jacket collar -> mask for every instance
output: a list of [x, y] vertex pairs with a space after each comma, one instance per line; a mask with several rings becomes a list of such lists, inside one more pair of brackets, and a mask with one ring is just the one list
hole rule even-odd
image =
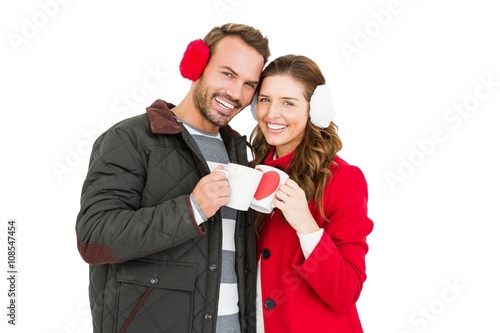
[[285, 171], [286, 172], [288, 168], [295, 153], [295, 150], [288, 154], [284, 156], [275, 159], [274, 156], [275, 152], [275, 148], [273, 145], [268, 155], [264, 161], [264, 164], [278, 168]]
[[[284, 156], [274, 159], [275, 150], [275, 146], [272, 146], [269, 153], [265, 159], [264, 164], [278, 168], [286, 172], [290, 166], [294, 157], [296, 150], [295, 150], [288, 154]], [[339, 164], [345, 164], [347, 163], [343, 160], [336, 154], [334, 157], [333, 161], [330, 165], [330, 169], [333, 173], [337, 169]]]
[[[148, 117], [150, 124], [151, 131], [155, 134], [178, 134], [184, 131], [183, 126], [176, 121], [174, 115], [171, 110], [175, 105], [171, 103], [165, 102], [164, 100], [158, 99], [150, 106], [146, 108], [147, 117]], [[227, 138], [229, 136], [239, 136], [239, 134], [235, 131], [228, 125], [220, 128], [219, 130], [223, 138]]]
[[147, 116], [149, 120], [150, 124], [151, 130], [154, 134], [177, 134], [182, 132], [183, 128], [176, 121], [171, 109], [175, 107], [175, 105], [166, 102], [162, 100], [156, 100], [153, 104], [146, 109]]

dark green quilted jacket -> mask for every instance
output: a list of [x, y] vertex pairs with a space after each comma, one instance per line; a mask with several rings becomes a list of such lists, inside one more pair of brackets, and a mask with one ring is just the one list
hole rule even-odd
[[[174, 118], [170, 110], [174, 106], [158, 99], [141, 115], [127, 119], [115, 125], [99, 137], [93, 146], [88, 173], [83, 185], [80, 210], [76, 224], [78, 250], [90, 268], [89, 293], [94, 332], [105, 333], [125, 332], [132, 333], [150, 333], [215, 332], [220, 278], [222, 235], [220, 211], [199, 226], [195, 222], [189, 196], [199, 179], [209, 173], [209, 169], [193, 138]], [[235, 235], [240, 317], [242, 332], [255, 332], [255, 300], [256, 270], [255, 238], [252, 213], [238, 211]], [[227, 126], [220, 129], [231, 161], [247, 165], [246, 139]]]

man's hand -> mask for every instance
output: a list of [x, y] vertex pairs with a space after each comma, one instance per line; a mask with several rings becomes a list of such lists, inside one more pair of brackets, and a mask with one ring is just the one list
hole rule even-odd
[[228, 204], [230, 190], [228, 181], [226, 178], [226, 173], [223, 166], [219, 164], [211, 173], [200, 179], [193, 191], [192, 194], [205, 216], [210, 217], [214, 215], [221, 206]]

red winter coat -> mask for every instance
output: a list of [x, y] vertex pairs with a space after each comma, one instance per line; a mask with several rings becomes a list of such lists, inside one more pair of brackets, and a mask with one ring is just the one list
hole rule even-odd
[[[365, 256], [368, 250], [366, 238], [373, 229], [373, 222], [367, 216], [367, 184], [364, 176], [360, 169], [347, 163], [339, 157], [334, 157], [338, 167], [330, 166], [333, 174], [325, 189], [323, 206], [330, 223], [325, 223], [318, 210], [312, 210], [313, 204], [308, 205], [319, 226], [324, 229], [324, 235], [307, 260], [304, 258], [296, 231], [283, 219], [278, 208], [265, 222], [258, 244], [258, 250], [261, 268], [262, 303], [265, 332], [270, 333], [322, 333], [358, 333], [363, 332], [355, 304], [359, 297], [366, 277], [365, 270]], [[275, 160], [268, 157], [264, 164], [281, 167], [285, 170], [293, 155], [293, 153]]]

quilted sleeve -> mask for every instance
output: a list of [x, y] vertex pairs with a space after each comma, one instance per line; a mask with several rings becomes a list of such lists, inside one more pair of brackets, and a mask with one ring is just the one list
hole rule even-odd
[[82, 188], [81, 209], [77, 217], [76, 228], [78, 249], [83, 259], [90, 264], [101, 264], [116, 263], [146, 256], [177, 245], [200, 235], [204, 232], [194, 221], [188, 195], [183, 195], [163, 202], [154, 207], [141, 207], [141, 197], [146, 180], [146, 171], [145, 160], [136, 136], [128, 134], [120, 128], [114, 128], [106, 133], [97, 140], [93, 147], [88, 173]]

